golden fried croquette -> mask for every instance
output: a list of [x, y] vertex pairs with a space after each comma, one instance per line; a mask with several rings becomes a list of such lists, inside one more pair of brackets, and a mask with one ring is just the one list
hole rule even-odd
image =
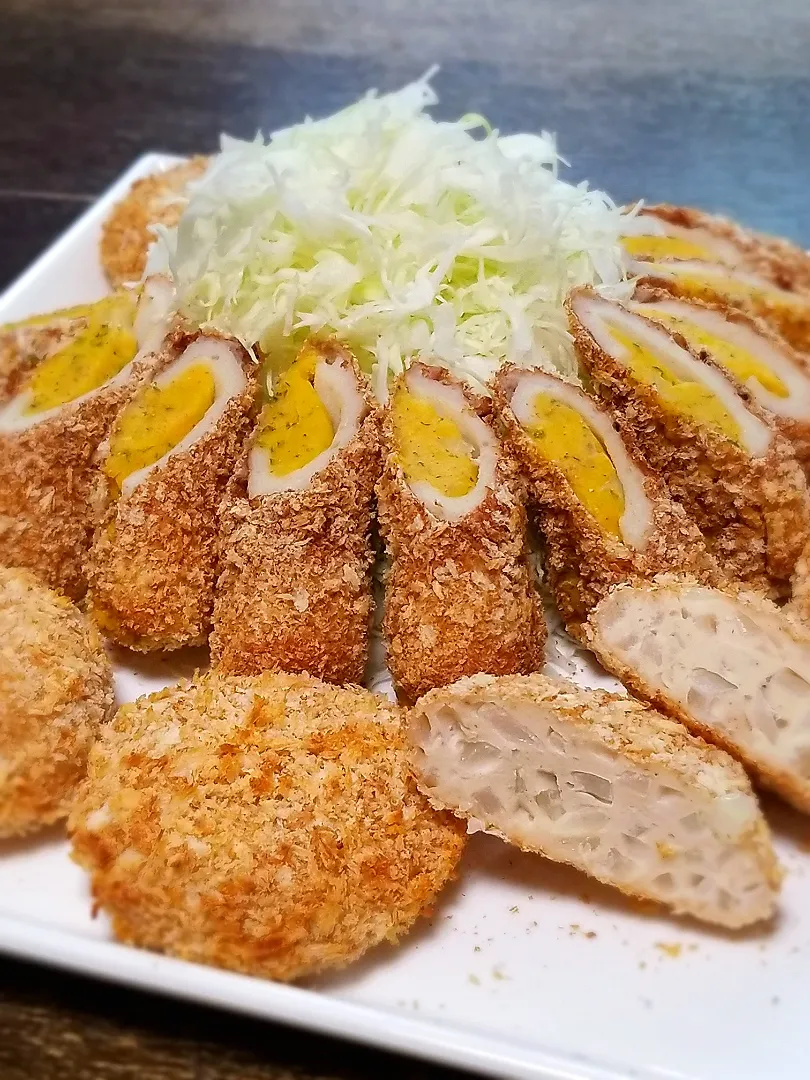
[[583, 689], [565, 681], [538, 675], [502, 677], [475, 676], [426, 694], [412, 711], [409, 729], [419, 787], [436, 807], [450, 809], [477, 827], [530, 851], [577, 868], [631, 896], [660, 902], [681, 913], [734, 929], [771, 917], [781, 875], [771, 846], [768, 828], [742, 767], [724, 752], [689, 734], [684, 727], [632, 698]]
[[762, 596], [737, 588], [711, 589], [679, 576], [664, 576], [653, 582], [619, 587], [608, 594], [591, 613], [587, 627], [587, 642], [605, 668], [620, 678], [632, 692], [738, 758], [762, 785], [775, 791], [798, 809], [810, 814], [810, 630]]
[[367, 665], [372, 604], [372, 501], [381, 466], [379, 411], [351, 353], [334, 343], [317, 342], [306, 347], [281, 379], [274, 398], [267, 404], [231, 483], [221, 514], [220, 563], [210, 644], [212, 659], [223, 672], [253, 675], [264, 670], [305, 671], [332, 683], [361, 683]]
[[42, 586], [29, 571], [0, 568], [0, 773], [0, 837], [30, 832], [67, 816], [77, 786], [85, 774], [88, 753], [101, 724], [111, 714], [114, 700], [111, 669], [98, 635], [68, 599]]
[[670, 497], [661, 479], [652, 473], [634, 447], [615, 429], [609, 414], [580, 388], [544, 372], [504, 365], [493, 384], [493, 397], [504, 441], [527, 481], [530, 508], [545, 542], [545, 573], [568, 633], [581, 639], [588, 612], [615, 583], [650, 578], [663, 571], [681, 569], [713, 584], [724, 578], [714, 559], [708, 553], [700, 532], [681, 506]]
[[149, 380], [117, 416], [107, 440], [99, 447], [97, 483], [94, 491], [95, 531], [88, 560], [89, 610], [104, 633], [118, 644], [139, 651], [166, 650], [205, 643], [209, 632], [218, 564], [218, 512], [230, 477], [252, 424], [257, 367], [245, 348], [232, 337], [178, 327], [167, 338]]
[[118, 939], [194, 961], [287, 981], [350, 963], [379, 942], [397, 939], [427, 910], [454, 873], [464, 845], [463, 829], [449, 815], [433, 811], [416, 789], [410, 770], [401, 711], [381, 697], [358, 687], [336, 688], [306, 676], [267, 673], [249, 678], [213, 673], [122, 707], [91, 754], [89, 772], [69, 822], [74, 857], [91, 875], [94, 901], [110, 915]]
[[488, 421], [489, 405], [440, 369], [416, 363], [398, 380], [383, 426], [387, 457], [378, 488], [378, 518], [391, 563], [386, 575], [384, 629], [389, 667], [398, 693], [409, 703], [428, 690], [482, 670], [494, 674], [530, 672], [542, 666], [546, 628], [529, 564], [523, 491], [514, 466]]
[[150, 371], [155, 358], [150, 350], [155, 324], [164, 322], [166, 314], [162, 296], [145, 290], [140, 297], [126, 292], [88, 307], [84, 315], [37, 330], [41, 335], [54, 331], [49, 348], [32, 364], [26, 366], [25, 378], [12, 378], [13, 392], [0, 407], [0, 564], [31, 568], [43, 581], [74, 599], [80, 599], [86, 591], [85, 561], [92, 534], [91, 490], [95, 476], [94, 452], [106, 435], [119, 409], [131, 398]]
[[145, 270], [149, 246], [155, 238], [150, 227], [157, 224], [171, 227], [177, 224], [185, 205], [188, 184], [202, 176], [209, 164], [209, 157], [198, 155], [168, 169], [136, 181], [128, 193], [116, 206], [103, 224], [100, 245], [100, 258], [105, 273], [112, 287], [139, 281]]
[[650, 467], [664, 478], [671, 493], [698, 525], [710, 551], [727, 575], [778, 597], [785, 596], [800, 552], [810, 533], [810, 498], [804, 473], [788, 440], [775, 429], [761, 409], [714, 364], [685, 348], [667, 329], [620, 304], [597, 296], [591, 289], [574, 290], [566, 303], [576, 351], [600, 396], [608, 406], [623, 433], [637, 445]]
[[810, 364], [807, 357], [797, 352], [764, 322], [729, 305], [674, 297], [665, 290], [640, 287], [628, 307], [645, 317], [661, 323], [698, 356], [716, 363], [745, 390], [789, 440], [806, 473], [810, 476]]
[[0, 404], [4, 403], [18, 391], [24, 378], [37, 363], [75, 337], [87, 324], [87, 317], [94, 305], [83, 305], [65, 309], [0, 326]]

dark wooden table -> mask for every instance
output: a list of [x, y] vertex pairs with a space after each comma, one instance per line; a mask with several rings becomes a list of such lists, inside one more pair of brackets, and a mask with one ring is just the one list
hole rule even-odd
[[[623, 201], [639, 196], [726, 211], [759, 228], [782, 232], [810, 246], [810, 4], [805, 0], [430, 0], [4, 0], [0, 9], [0, 283], [10, 280], [137, 155], [150, 148], [189, 152], [214, 150], [220, 130], [244, 136], [338, 108], [370, 86], [391, 89], [440, 61], [441, 114], [482, 111], [503, 130], [555, 129], [575, 179], [587, 178]], [[260, 1080], [292, 1077], [451, 1078], [451, 1072], [277, 1027], [164, 1001], [11, 961], [0, 961], [0, 1077], [4, 1080]]]

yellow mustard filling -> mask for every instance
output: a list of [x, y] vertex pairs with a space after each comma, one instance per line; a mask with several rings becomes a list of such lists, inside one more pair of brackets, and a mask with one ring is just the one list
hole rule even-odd
[[416, 396], [402, 386], [395, 394], [392, 404], [392, 413], [396, 451], [408, 483], [426, 482], [446, 497], [457, 498], [467, 495], [474, 487], [478, 478], [478, 466], [471, 456], [471, 446], [464, 437], [458, 424], [428, 399]]
[[120, 372], [136, 355], [138, 347], [136, 338], [128, 328], [102, 324], [92, 320], [87, 327], [66, 344], [38, 364], [28, 381], [26, 389], [31, 395], [25, 413], [30, 415], [49, 410], [72, 401], [100, 387]]
[[256, 445], [266, 451], [270, 473], [281, 477], [286, 476], [307, 465], [332, 444], [335, 432], [330, 414], [314, 388], [314, 376], [319, 354], [314, 348], [305, 347], [290, 367], [278, 378], [273, 398], [264, 406], [260, 418]]
[[778, 376], [750, 351], [710, 331], [686, 318], [652, 308], [645, 308], [643, 314], [665, 325], [681, 334], [695, 351], [706, 350], [716, 362], [725, 368], [744, 384], [753, 378], [765, 389], [777, 396], [784, 398], [789, 396], [788, 388]]
[[131, 324], [135, 311], [137, 295], [134, 291], [120, 291], [94, 302], [81, 304], [49, 312], [37, 314], [24, 319], [0, 326], [0, 332], [40, 326], [44, 327], [67, 320], [83, 318], [94, 319], [99, 323], [115, 321]]
[[720, 432], [737, 444], [741, 445], [741, 431], [737, 422], [714, 393], [701, 382], [680, 377], [666, 366], [665, 361], [617, 327], [611, 326], [611, 333], [624, 350], [624, 363], [637, 380], [655, 388], [663, 402], [675, 412], [688, 417], [707, 427]]
[[598, 437], [576, 409], [541, 391], [534, 399], [535, 422], [525, 429], [543, 457], [555, 463], [562, 471], [578, 499], [606, 532], [621, 537], [620, 521], [625, 511], [624, 491], [613, 463]]
[[692, 269], [684, 271], [677, 267], [677, 262], [667, 269], [676, 275], [676, 279], [690, 294], [701, 295], [707, 290], [733, 300], [745, 299], [762, 300], [775, 307], [790, 309], [801, 305], [802, 301], [782, 289], [761, 287], [750, 282], [731, 275], [716, 275], [711, 273], [703, 274]]
[[110, 442], [110, 449], [102, 470], [120, 488], [126, 477], [155, 463], [180, 443], [204, 416], [216, 399], [216, 384], [212, 368], [204, 361], [190, 366], [163, 386], [152, 383], [141, 391], [120, 415]]
[[665, 236], [650, 234], [641, 234], [637, 235], [626, 235], [621, 238], [622, 245], [627, 253], [634, 258], [652, 260], [683, 259], [697, 259], [709, 261], [719, 261], [711, 250], [698, 242], [675, 236]]

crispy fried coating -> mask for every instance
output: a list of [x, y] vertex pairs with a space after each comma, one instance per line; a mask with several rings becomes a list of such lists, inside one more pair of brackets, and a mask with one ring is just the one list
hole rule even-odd
[[724, 579], [715, 559], [708, 553], [700, 531], [681, 506], [670, 497], [663, 482], [646, 465], [630, 439], [622, 439], [628, 460], [640, 473], [651, 522], [642, 546], [635, 546], [605, 531], [577, 496], [560, 467], [540, 453], [512, 411], [510, 402], [517, 382], [526, 371], [510, 364], [502, 368], [493, 384], [493, 398], [504, 442], [527, 482], [529, 503], [537, 528], [545, 540], [545, 567], [547, 580], [568, 633], [582, 641], [585, 621], [590, 610], [612, 586], [620, 582], [650, 578], [666, 570], [685, 569], [711, 585]]
[[[217, 422], [188, 449], [174, 453], [156, 465], [131, 493], [119, 494], [113, 481], [99, 470], [93, 496], [96, 528], [88, 561], [89, 610], [104, 633], [116, 643], [137, 651], [169, 650], [206, 642], [210, 627], [218, 565], [218, 512], [230, 477], [250, 429], [253, 416], [257, 368], [245, 349], [234, 339], [179, 327], [169, 335], [152, 374], [157, 377], [200, 336], [226, 341], [237, 357], [247, 382], [242, 393], [231, 398]], [[99, 447], [99, 459], [106, 455], [107, 445]]]
[[247, 498], [248, 447], [232, 480], [221, 512], [220, 565], [210, 642], [212, 659], [224, 673], [245, 675], [274, 670], [309, 673], [332, 683], [362, 683], [367, 661], [372, 604], [372, 499], [381, 468], [380, 413], [351, 354], [337, 346], [328, 346], [344, 355], [352, 368], [368, 410], [354, 437], [302, 488]]
[[720, 215], [714, 215], [698, 209], [667, 204], [654, 204], [644, 207], [644, 213], [654, 215], [669, 223], [686, 228], [699, 228], [733, 245], [739, 253], [740, 257], [738, 265], [768, 278], [779, 287], [791, 291], [810, 291], [810, 253], [784, 238], [745, 228], [732, 220]]
[[536, 674], [496, 678], [480, 674], [426, 694], [411, 712], [409, 731], [419, 787], [437, 808], [447, 808], [470, 822], [472, 828], [493, 834], [521, 848], [573, 866], [631, 896], [664, 903], [675, 911], [734, 929], [772, 916], [781, 874], [771, 846], [768, 828], [742, 767], [725, 753], [690, 735], [684, 727], [629, 697], [581, 688], [565, 681]]
[[74, 857], [91, 875], [94, 900], [109, 913], [118, 939], [194, 961], [279, 980], [290, 980], [350, 963], [375, 944], [402, 936], [454, 875], [464, 844], [463, 830], [451, 816], [433, 810], [418, 792], [411, 774], [401, 711], [381, 697], [356, 687], [335, 688], [306, 676], [267, 673], [252, 677], [224, 676], [216, 672], [121, 708], [92, 752], [88, 777], [69, 821]]
[[774, 791], [799, 810], [810, 814], [810, 628], [764, 597], [743, 588], [708, 589], [681, 575], [663, 575], [651, 583], [616, 588], [593, 610], [586, 628], [587, 642], [605, 668], [618, 677], [632, 693], [685, 725], [691, 731], [736, 756], [761, 785]]
[[105, 439], [117, 413], [130, 400], [150, 372], [155, 358], [151, 353], [137, 357], [126, 379], [109, 383], [90, 396], [65, 405], [59, 412], [24, 430], [0, 432], [0, 564], [32, 569], [43, 581], [75, 600], [82, 598], [87, 589], [86, 560], [92, 538], [93, 518], [91, 498], [96, 472], [94, 457], [97, 446]]
[[810, 541], [808, 541], [796, 565], [792, 583], [792, 590], [791, 599], [788, 608], [789, 612], [802, 622], [806, 626], [810, 627]]
[[[684, 302], [697, 309], [711, 311], [736, 326], [744, 327], [757, 335], [772, 348], [781, 354], [805, 376], [810, 376], [810, 357], [794, 349], [760, 317], [743, 311], [726, 302], [684, 298]], [[810, 418], [806, 419], [782, 415], [767, 409], [762, 402], [758, 402], [759, 406], [792, 444], [795, 453], [806, 474], [810, 477]], [[672, 293], [663, 289], [641, 286], [636, 289], [633, 299], [638, 302], [651, 304], [672, 299]], [[741, 394], [746, 397], [748, 392], [727, 367], [716, 361], [722, 367], [728, 379], [734, 382]], [[676, 328], [669, 327], [671, 334], [682, 347], [691, 348]], [[702, 347], [694, 350], [703, 360], [716, 360], [709, 349]]]
[[[528, 673], [542, 667], [546, 634], [545, 622], [529, 565], [526, 516], [522, 486], [512, 461], [502, 449], [498, 450], [493, 480], [477, 506], [458, 520], [442, 520], [434, 516], [408, 485], [394, 448], [393, 421], [389, 407], [384, 420], [384, 443], [387, 455], [378, 488], [378, 520], [390, 559], [385, 584], [385, 612], [383, 626], [389, 666], [400, 699], [411, 703], [428, 690], [480, 671], [495, 674]], [[474, 411], [488, 422], [489, 404], [463, 387], [464, 396]], [[420, 365], [425, 375], [447, 385], [461, 385], [440, 369]]]
[[44, 323], [27, 320], [18, 323], [0, 327], [0, 404], [4, 403], [16, 394], [25, 378], [36, 364], [72, 338], [87, 326], [86, 315], [73, 315], [67, 312], [55, 312], [53, 319]]
[[185, 204], [185, 192], [189, 183], [200, 178], [208, 166], [210, 158], [198, 155], [163, 172], [148, 176], [135, 182], [129, 192], [116, 206], [103, 224], [100, 245], [100, 259], [108, 280], [113, 287], [140, 280], [146, 267], [148, 249], [154, 238], [150, 228], [157, 223], [169, 227], [177, 224]]
[[[701, 530], [708, 548], [727, 576], [779, 597], [787, 594], [793, 569], [810, 532], [810, 500], [804, 473], [788, 440], [775, 430], [769, 446], [761, 457], [755, 457], [720, 433], [664, 405], [655, 387], [635, 380], [627, 369], [601, 347], [573, 309], [577, 296], [593, 295], [590, 289], [572, 291], [566, 303], [576, 353], [599, 395], [611, 411], [621, 432], [638, 447], [648, 465], [665, 479], [670, 492]], [[767, 416], [745, 394], [738, 394], [749, 413], [770, 427]], [[708, 359], [697, 357], [703, 363], [716, 368]]]
[[0, 819], [0, 838], [25, 833], [45, 826], [67, 816], [77, 787], [85, 774], [88, 753], [101, 724], [113, 713], [112, 671], [97, 633], [68, 599], [42, 586], [29, 571], [0, 568]]

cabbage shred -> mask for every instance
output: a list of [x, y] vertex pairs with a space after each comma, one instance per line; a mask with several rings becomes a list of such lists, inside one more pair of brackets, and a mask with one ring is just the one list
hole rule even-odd
[[280, 368], [308, 333], [335, 335], [356, 350], [381, 400], [386, 400], [391, 380], [417, 355], [442, 365], [481, 388], [506, 359], [575, 375], [575, 367], [562, 304], [570, 287], [589, 283], [610, 296], [628, 295], [619, 244], [620, 211], [605, 193], [561, 181], [555, 142], [549, 134], [501, 136], [476, 115], [452, 123], [435, 121], [425, 110], [438, 101], [427, 77], [384, 97], [373, 93], [327, 119], [306, 122], [248, 142], [223, 136], [221, 150], [193, 191], [176, 229], [160, 231], [158, 258], [168, 262], [182, 312], [197, 323], [235, 334], [249, 346], [256, 344]]

